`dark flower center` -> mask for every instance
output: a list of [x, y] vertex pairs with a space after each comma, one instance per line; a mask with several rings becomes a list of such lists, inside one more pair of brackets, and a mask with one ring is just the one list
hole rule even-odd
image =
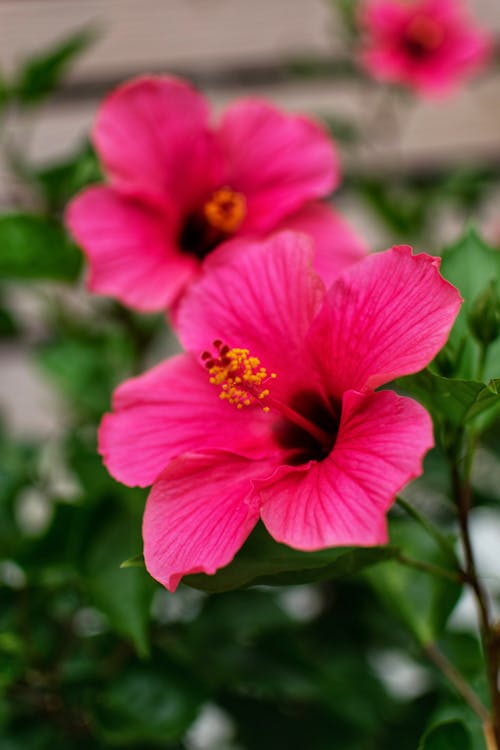
[[406, 52], [412, 57], [418, 60], [432, 55], [441, 45], [444, 37], [444, 33], [442, 27], [431, 18], [423, 15], [416, 15], [410, 22], [406, 28], [403, 43]]
[[321, 461], [329, 455], [335, 443], [338, 431], [340, 418], [340, 404], [337, 409], [331, 404], [325, 402], [317, 392], [304, 390], [296, 393], [289, 401], [289, 406], [299, 414], [315, 425], [330, 438], [328, 446], [321, 442], [307, 431], [299, 426], [286, 419], [279, 421], [275, 429], [277, 442], [283, 448], [294, 452], [292, 463], [297, 466], [312, 460]]
[[320, 461], [329, 455], [334, 445], [339, 427], [340, 407], [323, 399], [317, 391], [305, 389], [297, 392], [285, 402], [275, 397], [273, 383], [278, 376], [274, 372], [269, 373], [258, 357], [252, 355], [247, 348], [232, 347], [217, 339], [212, 342], [213, 351], [203, 351], [200, 358], [209, 375], [209, 382], [220, 389], [219, 398], [240, 410], [247, 408], [259, 408], [266, 413], [272, 413], [279, 418], [273, 421], [273, 431], [278, 445], [290, 454], [289, 462], [294, 465], [300, 465], [311, 460]]
[[246, 202], [244, 196], [228, 187], [222, 187], [214, 192], [204, 203], [204, 204], [189, 215], [182, 226], [179, 237], [179, 245], [184, 252], [194, 255], [200, 259], [204, 258], [218, 245], [229, 238], [238, 230], [246, 215]]

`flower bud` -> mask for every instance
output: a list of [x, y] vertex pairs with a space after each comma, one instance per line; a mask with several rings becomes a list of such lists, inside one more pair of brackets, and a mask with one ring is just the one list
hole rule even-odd
[[472, 305], [468, 317], [468, 321], [469, 327], [476, 339], [483, 345], [487, 346], [497, 339], [500, 334], [500, 298], [498, 294], [497, 285], [495, 280], [491, 280], [482, 292], [477, 296]]

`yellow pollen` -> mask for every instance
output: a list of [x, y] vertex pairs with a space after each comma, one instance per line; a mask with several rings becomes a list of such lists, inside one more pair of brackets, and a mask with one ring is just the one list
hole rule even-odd
[[228, 187], [224, 187], [215, 191], [211, 197], [204, 205], [204, 214], [206, 219], [211, 226], [227, 234], [232, 234], [239, 228], [246, 215], [246, 201], [244, 195], [234, 191]]
[[275, 373], [269, 374], [258, 358], [251, 355], [248, 349], [240, 348], [230, 348], [218, 340], [213, 344], [217, 350], [217, 355], [213, 356], [208, 352], [204, 352], [202, 356], [209, 373], [209, 383], [220, 387], [219, 399], [226, 400], [240, 409], [257, 403], [264, 411], [269, 412], [269, 407], [262, 404], [263, 400], [269, 396], [270, 390], [266, 386], [269, 380], [277, 378]]

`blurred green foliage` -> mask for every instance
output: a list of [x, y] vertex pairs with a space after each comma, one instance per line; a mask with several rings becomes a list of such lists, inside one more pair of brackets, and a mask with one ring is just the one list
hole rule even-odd
[[312, 581], [331, 580], [353, 574], [367, 567], [396, 556], [398, 550], [390, 546], [365, 548], [346, 547], [323, 550], [312, 553], [304, 553], [275, 542], [266, 531], [264, 526], [259, 524], [231, 564], [211, 576], [201, 575], [192, 575], [185, 578], [186, 584], [205, 591], [218, 593], [252, 585], [281, 585], [305, 583]]
[[[476, 327], [481, 323], [472, 317], [478, 299], [489, 289], [492, 281], [497, 282], [500, 277], [500, 252], [484, 243], [474, 230], [469, 230], [455, 245], [446, 249], [443, 254], [441, 270], [448, 280], [459, 288], [464, 301], [456, 323], [453, 329], [448, 346], [458, 353], [455, 370], [463, 377], [473, 377], [480, 359], [482, 342], [477, 337]], [[483, 377], [496, 378], [500, 372], [500, 338], [491, 340], [487, 352]], [[490, 325], [488, 321], [484, 321], [484, 325]]]
[[65, 75], [78, 56], [88, 48], [96, 38], [96, 30], [89, 28], [84, 28], [49, 49], [22, 61], [13, 79], [8, 81], [0, 77], [0, 104], [13, 100], [25, 106], [35, 106], [56, 90]]
[[397, 174], [376, 175], [363, 173], [350, 175], [346, 177], [347, 186], [354, 190], [380, 223], [390, 234], [394, 244], [410, 244], [434, 252], [439, 250], [434, 241], [435, 226], [444, 212], [452, 210], [458, 212], [463, 219], [474, 219], [484, 202], [498, 184], [499, 178], [498, 168], [486, 166], [453, 166], [448, 169], [438, 170], [427, 169], [414, 173], [410, 171]]
[[458, 747], [462, 750], [470, 750], [471, 744], [469, 736], [466, 729], [460, 721], [453, 720], [448, 722], [444, 722], [433, 727], [427, 732], [420, 745], [418, 750], [456, 750]]
[[75, 280], [79, 275], [82, 264], [81, 254], [68, 238], [60, 224], [50, 218], [24, 213], [17, 213], [0, 216], [0, 276], [5, 279], [36, 279]]

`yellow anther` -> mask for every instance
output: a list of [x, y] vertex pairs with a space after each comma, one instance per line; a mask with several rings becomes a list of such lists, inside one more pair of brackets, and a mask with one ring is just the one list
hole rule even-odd
[[215, 191], [211, 197], [204, 205], [204, 214], [206, 219], [211, 226], [226, 234], [232, 234], [239, 228], [246, 215], [246, 201], [244, 196], [240, 193], [233, 191], [228, 187], [224, 187]]
[[261, 402], [271, 394], [266, 385], [269, 379], [277, 377], [275, 373], [268, 374], [266, 368], [261, 366], [260, 360], [254, 356], [250, 356], [249, 349], [237, 348], [229, 348], [218, 341], [213, 343], [217, 350], [217, 355], [213, 356], [208, 353], [202, 355], [209, 373], [209, 383], [220, 386], [221, 390], [219, 395], [220, 399], [225, 400], [234, 405], [239, 409], [257, 403], [265, 411], [269, 411], [269, 407], [264, 407]]

